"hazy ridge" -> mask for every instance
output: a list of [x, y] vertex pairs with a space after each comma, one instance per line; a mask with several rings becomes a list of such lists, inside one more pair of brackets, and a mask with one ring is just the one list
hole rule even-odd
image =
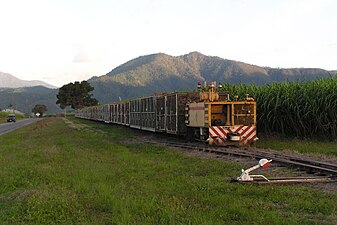
[[90, 78], [89, 81], [95, 88], [94, 95], [101, 101], [105, 103], [107, 102], [116, 101], [120, 98], [125, 99], [149, 95], [156, 92], [193, 89], [198, 81], [219, 81], [236, 84], [241, 83], [254, 83], [258, 85], [268, 84], [274, 82], [292, 81], [296, 80], [301, 81], [314, 79], [320, 77], [328, 77], [335, 73], [316, 68], [299, 68], [285, 69], [262, 67], [241, 62], [224, 59], [214, 56], [206, 56], [198, 52], [193, 52], [188, 54], [176, 57], [161, 53], [143, 56], [131, 60], [117, 67], [110, 72], [103, 76]]
[[7, 73], [4, 73], [0, 71], [0, 88], [12, 88], [27, 87], [38, 86], [42, 86], [53, 89], [54, 88], [58, 88], [54, 86], [42, 81], [34, 80], [28, 81], [19, 79], [12, 75]]
[[[131, 60], [115, 68], [104, 76], [94, 77], [88, 80], [95, 89], [93, 93], [95, 98], [99, 100], [101, 104], [143, 96], [147, 96], [157, 92], [162, 92], [180, 90], [190, 90], [195, 88], [198, 81], [216, 81], [236, 84], [241, 83], [253, 83], [260, 85], [276, 82], [290, 81], [299, 80], [297, 81], [311, 80], [317, 78], [335, 76], [337, 71], [329, 71], [317, 68], [293, 68], [287, 69], [277, 68], [261, 67], [237, 61], [229, 60], [214, 56], [207, 56], [197, 52], [193, 52], [188, 54], [180, 56], [172, 56], [161, 53], [142, 56]], [[59, 112], [61, 111], [55, 103], [58, 90], [39, 86], [38, 87], [4, 88], [0, 88], [0, 104], [0, 108], [6, 108], [9, 104], [13, 104], [18, 110], [29, 113], [35, 104], [45, 104], [48, 108], [48, 113]], [[13, 80], [20, 80], [13, 76], [0, 72], [0, 87], [9, 82], [4, 77], [9, 77]]]
[[30, 114], [33, 107], [37, 104], [42, 104], [46, 105], [48, 109], [47, 113], [60, 112], [61, 110], [56, 104], [56, 94], [58, 93], [58, 89], [51, 89], [41, 86], [36, 86], [34, 87], [10, 88], [0, 88], [0, 108], [3, 109], [8, 108], [9, 105], [13, 105], [14, 108], [22, 112]]

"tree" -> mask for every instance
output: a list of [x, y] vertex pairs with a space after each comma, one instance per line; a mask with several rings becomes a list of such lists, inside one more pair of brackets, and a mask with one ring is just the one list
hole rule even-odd
[[47, 111], [47, 107], [45, 105], [41, 104], [36, 104], [32, 110], [33, 113], [35, 114], [39, 113], [41, 117], [42, 115], [43, 117], [43, 114]]
[[70, 83], [61, 87], [58, 94], [57, 95], [57, 100], [56, 104], [59, 104], [61, 109], [65, 109], [67, 106], [71, 106], [74, 109], [79, 109], [88, 106], [93, 106], [98, 104], [98, 102], [95, 98], [91, 97], [94, 95], [88, 93], [94, 90], [94, 88], [86, 81], [79, 82], [77, 81], [74, 83]]

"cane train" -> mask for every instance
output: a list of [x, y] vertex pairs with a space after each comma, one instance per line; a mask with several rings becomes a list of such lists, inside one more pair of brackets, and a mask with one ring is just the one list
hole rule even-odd
[[76, 111], [75, 117], [110, 123], [119, 124], [133, 128], [155, 132], [166, 133], [183, 136], [189, 139], [195, 139], [203, 141], [207, 141], [210, 145], [222, 146], [231, 145], [250, 145], [258, 140], [256, 132], [256, 103], [254, 99], [247, 94], [245, 99], [241, 100], [236, 96], [231, 100], [229, 94], [220, 91], [221, 85], [217, 86], [215, 82], [202, 85], [198, 81], [198, 91], [194, 92], [184, 92], [162, 93], [154, 94], [153, 96], [137, 98], [132, 100], [101, 105], [83, 108]]

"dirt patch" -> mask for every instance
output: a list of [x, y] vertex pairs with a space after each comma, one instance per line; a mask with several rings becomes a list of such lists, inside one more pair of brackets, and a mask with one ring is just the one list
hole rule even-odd
[[62, 118], [63, 120], [67, 125], [69, 127], [73, 129], [80, 130], [87, 130], [92, 132], [101, 133], [107, 133], [99, 129], [95, 129], [87, 125], [80, 123], [75, 123], [65, 118]]
[[16, 200], [21, 201], [30, 197], [36, 194], [38, 192], [35, 190], [25, 190], [21, 191], [16, 191], [9, 193], [7, 193], [0, 195], [0, 201], [2, 201], [3, 202]]
[[44, 149], [44, 153], [47, 155], [52, 155], [57, 154], [60, 150], [58, 146], [54, 145], [53, 145], [49, 147]]
[[34, 128], [33, 126], [33, 130], [39, 130], [45, 128], [43, 127], [48, 127], [48, 126], [52, 119], [50, 118], [47, 118], [43, 119], [39, 121], [36, 122]]
[[337, 182], [333, 183], [323, 183], [313, 184], [312, 187], [318, 189], [328, 192], [337, 192]]
[[69, 120], [65, 118], [62, 118], [62, 119], [67, 125], [69, 127], [73, 129], [79, 129], [77, 130], [82, 129], [89, 129], [90, 127], [84, 124], [78, 123], [76, 123], [76, 124]]

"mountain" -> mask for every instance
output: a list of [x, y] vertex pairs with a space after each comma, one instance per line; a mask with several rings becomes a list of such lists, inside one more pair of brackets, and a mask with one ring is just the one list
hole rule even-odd
[[56, 104], [56, 95], [59, 91], [56, 89], [51, 89], [41, 86], [36, 86], [34, 87], [10, 88], [0, 88], [0, 108], [3, 109], [8, 108], [9, 105], [13, 105], [14, 108], [20, 111], [25, 113], [30, 114], [33, 107], [37, 104], [42, 104], [46, 105], [48, 109], [47, 113], [54, 113], [61, 112], [61, 110]]
[[[151, 95], [158, 92], [163, 92], [187, 90], [195, 89], [198, 81], [212, 81], [232, 83], [254, 83], [258, 85], [268, 84], [273, 82], [292, 81], [296, 80], [301, 81], [324, 77], [334, 76], [337, 71], [327, 71], [322, 69], [310, 68], [303, 68], [281, 69], [277, 68], [261, 67], [236, 61], [224, 59], [214, 56], [207, 56], [197, 52], [193, 52], [188, 54], [175, 57], [161, 53], [143, 56], [133, 59], [117, 67], [105, 75], [98, 77], [93, 77], [87, 81], [96, 89], [93, 92], [95, 98], [99, 100], [101, 104], [138, 97]], [[34, 87], [10, 88], [0, 88], [0, 108], [4, 109], [11, 105], [20, 111], [30, 113], [32, 108], [37, 104], [45, 104], [48, 108], [48, 113], [56, 113], [62, 110], [55, 104], [58, 89], [52, 89], [41, 86]], [[5, 77], [11, 77], [8, 74], [0, 73], [0, 87], [4, 85]]]
[[7, 73], [0, 72], [0, 89], [1, 87], [10, 88], [26, 87], [39, 86], [43, 86], [49, 88], [58, 88], [54, 86], [46, 83], [45, 82], [36, 80], [28, 81], [23, 80], [19, 79], [12, 75]]
[[156, 92], [193, 89], [198, 81], [214, 81], [238, 84], [239, 83], [254, 83], [258, 85], [268, 84], [273, 82], [292, 81], [296, 80], [300, 81], [309, 80], [321, 77], [328, 77], [334, 74], [322, 69], [312, 68], [303, 68], [281, 69], [277, 68], [261, 67], [241, 62], [224, 59], [214, 56], [206, 56], [198, 52], [193, 52], [185, 55], [175, 57], [161, 53], [143, 56], [131, 60], [119, 66], [105, 75], [89, 79], [90, 84], [95, 87], [94, 95], [100, 102], [105, 103], [118, 100], [150, 95]]

